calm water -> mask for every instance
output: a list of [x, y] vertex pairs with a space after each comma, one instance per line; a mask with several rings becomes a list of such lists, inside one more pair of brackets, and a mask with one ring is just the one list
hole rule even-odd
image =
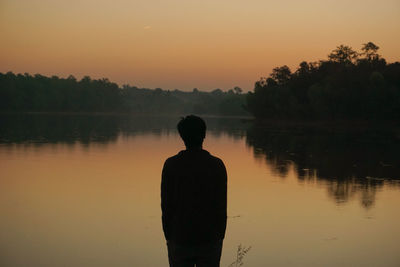
[[[21, 116], [0, 116], [0, 266], [167, 266], [167, 254], [161, 226], [160, 195], [160, 172], [165, 159], [184, 148], [174, 128], [177, 118], [94, 116], [19, 115]], [[400, 266], [400, 181], [400, 136], [398, 130], [350, 130], [304, 128], [296, 126], [259, 126], [243, 120], [206, 118], [209, 128], [204, 146], [208, 151], [224, 160], [228, 171], [228, 225], [221, 262], [221, 266], [227, 266], [235, 260], [238, 245], [253, 246], [244, 259], [244, 266]]]

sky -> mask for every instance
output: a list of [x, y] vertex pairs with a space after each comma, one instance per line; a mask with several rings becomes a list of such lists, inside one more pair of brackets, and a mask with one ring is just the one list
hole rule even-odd
[[346, 44], [359, 51], [362, 45], [370, 40], [380, 47], [380, 53], [389, 62], [400, 61], [400, 0], [288, 0], [284, 1], [256, 0], [78, 0], [0, 0], [0, 72], [40, 74], [48, 76], [55, 75], [62, 77], [73, 75], [79, 79], [86, 75], [96, 78], [107, 78], [120, 85], [127, 84], [148, 88], [191, 90], [195, 87], [206, 92], [218, 88], [225, 90], [238, 86], [245, 91], [253, 90], [254, 82], [270, 74], [274, 67], [287, 65], [294, 71], [301, 61], [316, 61], [325, 58], [337, 45]]

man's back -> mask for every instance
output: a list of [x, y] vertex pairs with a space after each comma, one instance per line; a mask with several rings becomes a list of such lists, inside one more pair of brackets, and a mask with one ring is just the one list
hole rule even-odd
[[164, 234], [167, 240], [178, 244], [191, 245], [206, 244], [220, 241], [224, 238], [226, 226], [227, 178], [225, 166], [221, 160], [211, 155], [205, 150], [200, 149], [198, 150], [185, 150], [166, 160], [163, 170], [162, 175], [161, 195], [162, 201], [162, 214]]

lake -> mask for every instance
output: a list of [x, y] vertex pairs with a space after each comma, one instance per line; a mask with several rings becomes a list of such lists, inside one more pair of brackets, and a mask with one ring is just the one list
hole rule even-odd
[[[161, 169], [166, 158], [179, 152], [184, 146], [175, 128], [178, 117], [156, 117], [104, 115], [9, 115], [2, 114], [0, 118], [0, 266], [167, 266], [167, 253], [161, 225], [160, 192]], [[400, 266], [400, 154], [400, 132], [392, 128], [356, 126], [352, 127], [318, 127], [310, 125], [304, 127], [299, 124], [261, 124], [243, 119], [205, 117], [208, 127], [204, 148], [224, 161], [228, 172], [228, 224], [220, 266], [228, 267], [235, 260], [238, 246], [251, 247], [243, 260], [245, 266]]]

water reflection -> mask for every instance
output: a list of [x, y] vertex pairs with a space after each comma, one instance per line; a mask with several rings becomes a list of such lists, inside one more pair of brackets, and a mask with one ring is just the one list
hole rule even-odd
[[[371, 129], [332, 129], [313, 127], [284, 126], [284, 127], [253, 124], [247, 120], [228, 118], [206, 118], [209, 134], [217, 138], [225, 134], [236, 140], [245, 139], [247, 144], [252, 150], [255, 158], [262, 161], [277, 175], [284, 179], [293, 168], [300, 183], [314, 183], [322, 185], [326, 188], [329, 196], [339, 204], [356, 197], [366, 209], [374, 205], [377, 191], [385, 184], [393, 186], [399, 186], [400, 173], [400, 141], [399, 134], [392, 129], [381, 128]], [[156, 136], [176, 134], [175, 125], [179, 118], [174, 117], [103, 115], [84, 115], [22, 114], [6, 115], [2, 114], [0, 118], [0, 144], [7, 146], [9, 145], [40, 146], [46, 144], [63, 144], [72, 145], [79, 143], [88, 147], [93, 144], [104, 146], [116, 142], [119, 136], [128, 137], [140, 134], [150, 134]]]
[[4, 115], [0, 117], [0, 122], [2, 127], [0, 131], [0, 142], [8, 144], [35, 144], [39, 145], [42, 143], [63, 143], [72, 145], [78, 142], [83, 144], [100, 143], [104, 144], [116, 141], [120, 133], [124, 135], [134, 135], [141, 132], [150, 132], [156, 135], [161, 133], [160, 129], [168, 129], [168, 119], [159, 120], [158, 118], [146, 119], [142, 117], [115, 116], [109, 115], [74, 115], [32, 114], [14, 114], [12, 115]]
[[[99, 143], [105, 144], [115, 142], [120, 135], [129, 137], [139, 134], [149, 134], [161, 136], [163, 134], [168, 135], [171, 133], [176, 134], [176, 124], [179, 119], [177, 116], [153, 116], [111, 115], [80, 115], [38, 114], [2, 114], [0, 117], [0, 144], [32, 144], [39, 145], [45, 143], [63, 143], [72, 145], [78, 142], [82, 144]], [[210, 117], [206, 119], [211, 135], [218, 137], [223, 134], [227, 134], [235, 139], [243, 138], [247, 124], [240, 120], [232, 118], [216, 118]]]
[[395, 131], [382, 128], [368, 129], [331, 129], [312, 127], [270, 127], [255, 125], [247, 131], [247, 144], [254, 149], [254, 157], [261, 159], [283, 178], [287, 176], [289, 170], [293, 167], [300, 182], [308, 182], [323, 183], [327, 189], [329, 196], [339, 203], [346, 202], [354, 196], [359, 195], [361, 203], [364, 207], [369, 208], [374, 204], [377, 190], [385, 184], [398, 185], [396, 179], [400, 179], [400, 157], [398, 152], [400, 148], [400, 140]]

